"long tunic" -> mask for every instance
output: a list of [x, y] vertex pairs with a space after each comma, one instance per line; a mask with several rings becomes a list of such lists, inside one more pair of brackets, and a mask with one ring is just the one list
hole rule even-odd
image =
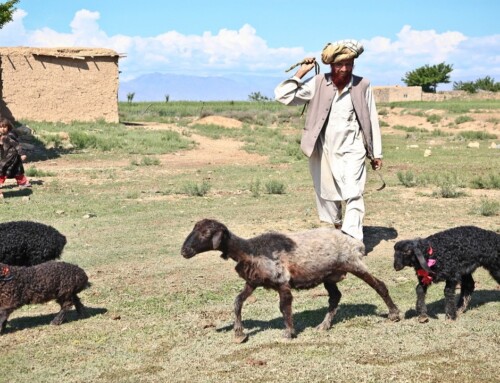
[[[352, 86], [352, 79], [340, 94], [336, 91], [333, 99], [328, 121], [320, 136], [315, 149], [310, 158], [310, 169], [316, 191], [323, 199], [333, 201], [340, 201], [363, 195], [366, 178], [366, 168], [365, 164], [366, 152], [363, 141], [362, 134], [353, 106], [349, 90]], [[302, 82], [299, 78], [294, 77], [280, 83], [275, 90], [275, 96], [277, 101], [290, 105], [298, 105], [303, 104], [312, 99], [315, 93], [315, 84], [314, 77]], [[374, 158], [382, 158], [380, 131], [374, 98], [370, 87], [368, 87], [366, 97], [372, 123]]]

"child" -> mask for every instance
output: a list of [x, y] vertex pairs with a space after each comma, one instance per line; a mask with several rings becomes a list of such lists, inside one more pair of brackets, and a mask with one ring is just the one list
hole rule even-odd
[[21, 188], [32, 187], [24, 173], [23, 161], [27, 159], [18, 140], [18, 136], [13, 130], [13, 124], [6, 118], [0, 118], [0, 188], [7, 178], [15, 178], [18, 186]]

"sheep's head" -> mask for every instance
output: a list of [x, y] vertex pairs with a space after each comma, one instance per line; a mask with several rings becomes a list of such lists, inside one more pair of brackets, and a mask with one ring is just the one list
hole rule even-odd
[[218, 250], [222, 251], [224, 257], [224, 239], [227, 238], [229, 232], [226, 226], [216, 220], [204, 219], [197, 222], [191, 232], [187, 237], [182, 245], [181, 254], [184, 258], [190, 258], [200, 253], [212, 250]]
[[413, 267], [417, 269], [422, 268], [425, 270], [429, 271], [427, 263], [422, 252], [428, 252], [431, 247], [427, 240], [423, 239], [416, 239], [412, 240], [406, 240], [398, 241], [394, 246], [394, 268], [397, 272], [407, 266]]

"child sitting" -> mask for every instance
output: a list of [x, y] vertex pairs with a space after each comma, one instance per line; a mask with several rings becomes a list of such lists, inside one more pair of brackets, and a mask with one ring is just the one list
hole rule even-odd
[[15, 178], [18, 186], [21, 188], [32, 187], [24, 173], [23, 161], [27, 158], [18, 140], [18, 136], [13, 130], [13, 124], [6, 118], [0, 118], [0, 188], [2, 186], [7, 178]]

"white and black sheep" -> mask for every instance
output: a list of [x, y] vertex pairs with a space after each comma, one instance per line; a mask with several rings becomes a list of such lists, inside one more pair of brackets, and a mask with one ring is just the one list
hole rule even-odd
[[50, 226], [41, 223], [30, 221], [13, 221], [9, 222], [0, 223], [0, 262], [11, 265], [20, 266], [30, 266], [53, 260], [60, 258], [67, 241], [65, 236], [56, 229]]
[[394, 268], [398, 271], [407, 266], [414, 267], [419, 281], [416, 290], [417, 296], [416, 309], [420, 322], [427, 322], [428, 320], [425, 298], [428, 286], [432, 283], [446, 281], [444, 290], [445, 300], [445, 314], [448, 319], [457, 319], [457, 305], [455, 301], [455, 289], [459, 282], [462, 290], [458, 302], [458, 313], [465, 311], [470, 301], [475, 286], [472, 274], [479, 266], [487, 269], [495, 280], [500, 284], [500, 234], [474, 226], [461, 226], [439, 232], [425, 238], [418, 238], [411, 240], [402, 240], [397, 242], [394, 247]]
[[187, 237], [182, 247], [181, 253], [184, 258], [190, 258], [200, 253], [212, 250], [221, 251], [223, 260], [230, 258], [237, 262], [236, 272], [247, 282], [235, 301], [235, 319], [234, 328], [236, 339], [245, 340], [241, 316], [243, 303], [258, 286], [273, 289], [279, 293], [280, 301], [279, 307], [283, 315], [286, 329], [284, 334], [286, 338], [296, 337], [292, 317], [292, 289], [308, 289], [323, 283], [329, 295], [329, 308], [324, 320], [317, 328], [321, 330], [329, 329], [341, 298], [337, 283], [345, 278], [346, 273], [351, 273], [360, 278], [372, 287], [382, 298], [388, 307], [390, 320], [399, 320], [399, 310], [393, 302], [384, 283], [371, 275], [363, 261], [365, 250], [363, 243], [333, 228], [320, 228], [298, 233], [284, 234], [270, 232], [248, 239], [243, 239], [230, 232], [226, 226], [215, 220], [205, 219], [196, 223], [192, 231]]
[[64, 320], [66, 314], [73, 305], [79, 314], [83, 313], [84, 308], [77, 294], [89, 286], [88, 278], [84, 270], [75, 265], [63, 262], [48, 261], [39, 265], [24, 267], [12, 266], [0, 263], [0, 333], [4, 331], [9, 315], [18, 308], [27, 304], [38, 304], [56, 300], [61, 309], [51, 323], [59, 326]]

